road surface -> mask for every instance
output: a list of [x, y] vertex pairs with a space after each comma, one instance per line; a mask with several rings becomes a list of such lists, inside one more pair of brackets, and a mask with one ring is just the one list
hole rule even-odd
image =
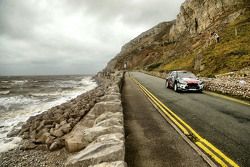
[[126, 154], [125, 160], [128, 164], [129, 167], [196, 167], [208, 167], [207, 163], [203, 160], [201, 156], [197, 154], [169, 124], [166, 121], [154, 107], [139, 89], [138, 87], [130, 78], [126, 77], [125, 82], [123, 87], [122, 98], [124, 110], [125, 123], [126, 145]]
[[177, 93], [170, 89], [165, 89], [165, 80], [160, 78], [155, 77], [145, 74], [137, 72], [132, 72], [129, 74], [136, 79], [173, 111], [203, 137], [215, 146], [233, 160], [240, 166], [249, 167], [250, 165], [250, 106], [227, 100], [220, 97], [217, 97], [203, 93]]

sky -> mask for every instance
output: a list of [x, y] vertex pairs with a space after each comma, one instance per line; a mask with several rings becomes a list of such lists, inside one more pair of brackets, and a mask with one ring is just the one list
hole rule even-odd
[[121, 0], [0, 0], [0, 75], [44, 75], [77, 74], [93, 74], [103, 69], [106, 65], [120, 50], [122, 46], [143, 32], [161, 22], [175, 19], [181, 4], [184, 0]]

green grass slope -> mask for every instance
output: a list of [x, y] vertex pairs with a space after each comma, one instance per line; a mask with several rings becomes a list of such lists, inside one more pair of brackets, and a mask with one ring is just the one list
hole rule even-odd
[[[218, 74], [239, 70], [245, 67], [250, 66], [250, 23], [249, 12], [242, 16], [241, 16], [231, 23], [222, 28], [218, 33], [221, 39], [220, 43], [216, 43], [214, 42], [210, 45], [208, 47], [204, 47], [205, 44], [204, 39], [200, 39], [196, 37], [195, 40], [198, 40], [200, 44], [196, 47], [193, 47], [192, 51], [187, 53], [185, 49], [181, 55], [182, 56], [177, 56], [171, 61], [166, 62], [165, 64], [153, 70], [158, 71], [168, 71], [176, 69], [185, 69], [190, 70], [203, 76], [212, 76]], [[195, 62], [197, 55], [201, 55], [201, 64], [203, 67], [203, 69], [197, 70], [194, 69]], [[237, 31], [237, 36], [235, 32], [235, 31]]]

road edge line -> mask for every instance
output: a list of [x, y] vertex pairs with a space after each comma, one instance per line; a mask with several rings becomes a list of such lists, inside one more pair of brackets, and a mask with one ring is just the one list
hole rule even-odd
[[232, 101], [237, 103], [245, 105], [250, 106], [250, 103], [249, 103], [246, 101], [235, 98], [228, 96], [220, 94], [215, 92], [207, 91], [203, 91], [203, 93], [208, 95], [217, 97], [228, 100], [228, 101]]
[[152, 101], [152, 100], [143, 93], [148, 99], [150, 102], [154, 107], [161, 115], [180, 135], [188, 145], [190, 145], [191, 148], [196, 152], [197, 152], [198, 155], [201, 156], [204, 161], [211, 167], [217, 167], [217, 165], [210, 159], [208, 155], [207, 155], [196, 145], [177, 127], [167, 116], [163, 113], [162, 112]]

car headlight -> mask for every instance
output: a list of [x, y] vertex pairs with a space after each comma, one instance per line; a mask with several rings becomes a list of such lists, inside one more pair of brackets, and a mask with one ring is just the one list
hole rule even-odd
[[203, 81], [198, 81], [200, 82], [197, 84], [202, 85], [205, 83]]

